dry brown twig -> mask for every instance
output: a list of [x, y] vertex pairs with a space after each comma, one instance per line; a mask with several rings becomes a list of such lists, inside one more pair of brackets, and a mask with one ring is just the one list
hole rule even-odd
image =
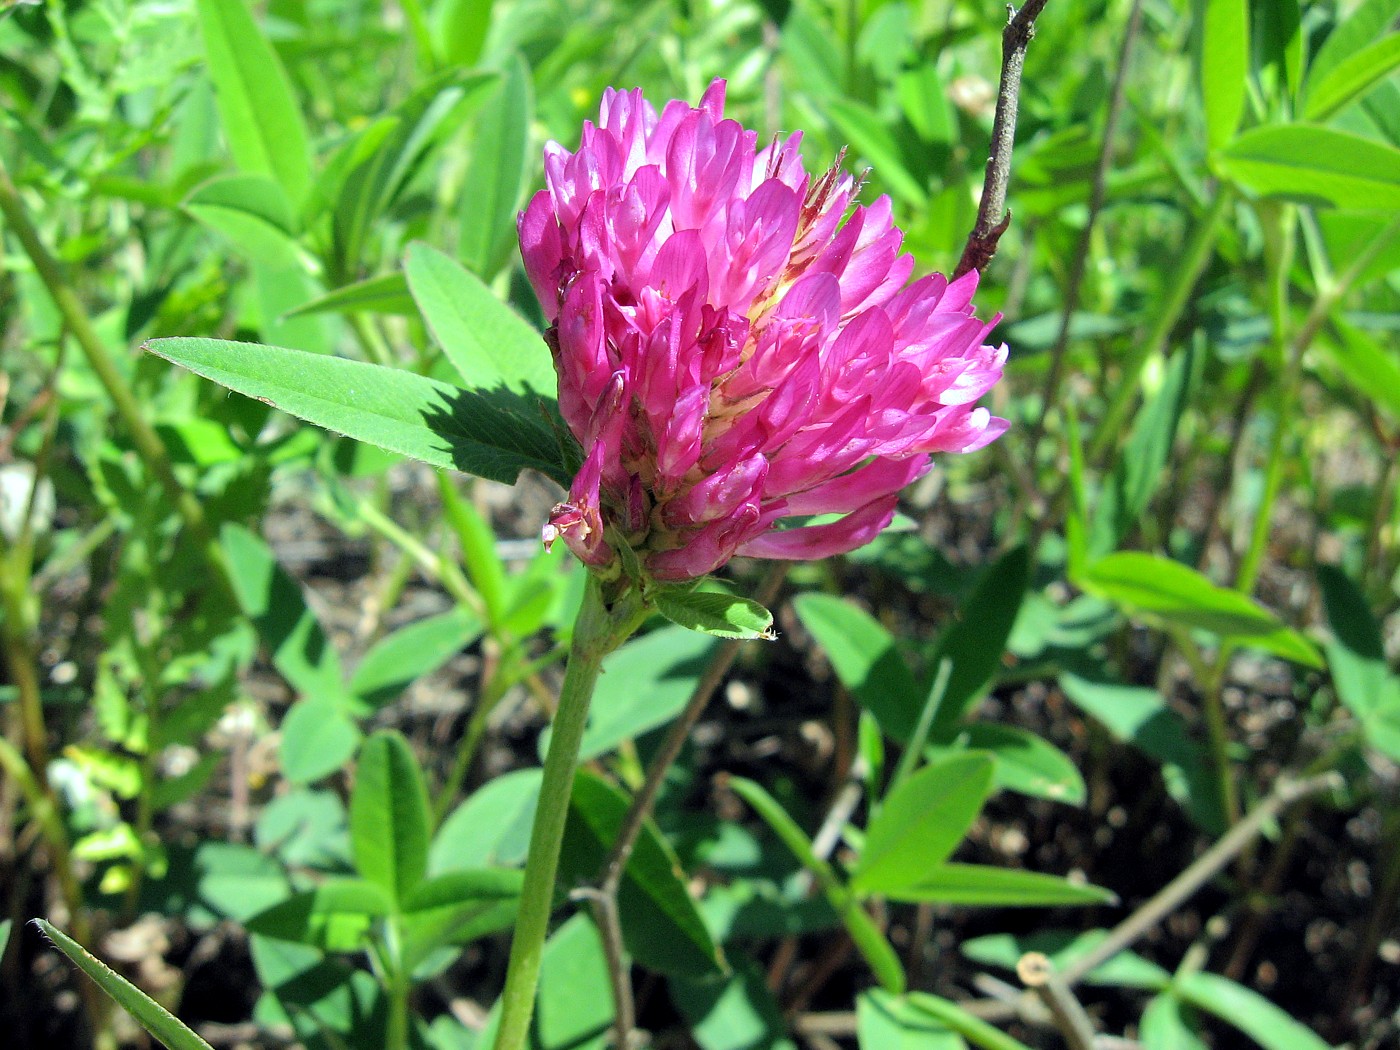
[[992, 133], [992, 140], [977, 217], [953, 276], [959, 277], [973, 270], [981, 272], [995, 254], [999, 240], [1009, 225], [1011, 216], [1006, 207], [1006, 195], [1009, 182], [1022, 75], [1026, 51], [1035, 31], [1035, 22], [1047, 0], [1028, 0], [1019, 10], [1008, 5], [1009, 18], [1002, 35], [1003, 59]]

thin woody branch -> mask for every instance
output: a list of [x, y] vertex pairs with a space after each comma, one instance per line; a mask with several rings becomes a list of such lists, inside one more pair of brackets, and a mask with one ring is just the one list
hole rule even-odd
[[993, 126], [991, 146], [977, 218], [954, 273], [956, 278], [974, 270], [981, 272], [995, 254], [1000, 237], [1008, 227], [1011, 217], [1006, 208], [1006, 198], [1019, 102], [1019, 92], [1026, 51], [1035, 31], [1034, 24], [1047, 0], [1028, 0], [1018, 11], [1008, 5], [1010, 16], [1003, 33], [1003, 62]]

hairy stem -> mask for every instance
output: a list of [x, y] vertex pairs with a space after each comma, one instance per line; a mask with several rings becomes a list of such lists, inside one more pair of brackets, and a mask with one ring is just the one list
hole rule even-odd
[[610, 604], [605, 599], [601, 582], [590, 573], [584, 600], [575, 624], [569, 660], [553, 726], [526, 863], [524, 883], [507, 972], [495, 1050], [522, 1050], [527, 1044], [549, 919], [552, 911], [558, 862], [578, 756], [592, 695], [603, 659], [638, 628], [647, 611], [638, 592], [631, 588]]

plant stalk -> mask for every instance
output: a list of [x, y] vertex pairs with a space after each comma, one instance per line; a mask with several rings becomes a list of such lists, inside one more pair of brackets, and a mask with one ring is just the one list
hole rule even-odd
[[648, 612], [638, 590], [630, 588], [609, 604], [603, 593], [604, 584], [590, 573], [583, 603], [576, 621], [567, 668], [554, 721], [526, 863], [524, 883], [502, 998], [501, 1018], [494, 1050], [523, 1050], [528, 1041], [546, 936], [553, 905], [557, 868], [580, 746], [593, 692], [603, 659], [636, 630]]

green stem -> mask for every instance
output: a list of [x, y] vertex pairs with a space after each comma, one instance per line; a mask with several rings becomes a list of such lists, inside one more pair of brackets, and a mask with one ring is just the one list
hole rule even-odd
[[1163, 350], [1211, 256], [1217, 229], [1232, 200], [1232, 192], [1221, 184], [1210, 207], [1193, 232], [1183, 253], [1183, 260], [1174, 269], [1177, 278], [1157, 316], [1154, 326], [1133, 351], [1123, 369], [1122, 378], [1097, 430], [1089, 454], [1091, 460], [1100, 461], [1107, 449], [1119, 441], [1127, 412], [1139, 387], [1138, 379], [1145, 364], [1153, 355]]
[[395, 973], [388, 982], [387, 992], [388, 1004], [388, 1013], [386, 1031], [386, 1050], [406, 1050], [409, 1046], [409, 1010], [410, 982], [402, 975]]
[[1195, 678], [1199, 682], [1204, 700], [1203, 707], [1207, 730], [1208, 747], [1219, 784], [1219, 798], [1227, 827], [1233, 827], [1240, 819], [1240, 805], [1229, 752], [1229, 732], [1223, 697], [1224, 670], [1228, 662], [1228, 651], [1223, 642], [1221, 654], [1214, 666], [1207, 666], [1189, 633], [1185, 631], [1172, 632], [1176, 646], [1191, 667]]
[[502, 1000], [502, 1013], [494, 1050], [523, 1050], [528, 1040], [544, 945], [553, 904], [558, 861], [577, 761], [592, 694], [603, 660], [640, 626], [648, 611], [638, 591], [630, 588], [610, 604], [604, 597], [602, 583], [590, 573], [581, 610], [576, 619], [568, 664], [554, 721], [526, 863], [524, 884]]

